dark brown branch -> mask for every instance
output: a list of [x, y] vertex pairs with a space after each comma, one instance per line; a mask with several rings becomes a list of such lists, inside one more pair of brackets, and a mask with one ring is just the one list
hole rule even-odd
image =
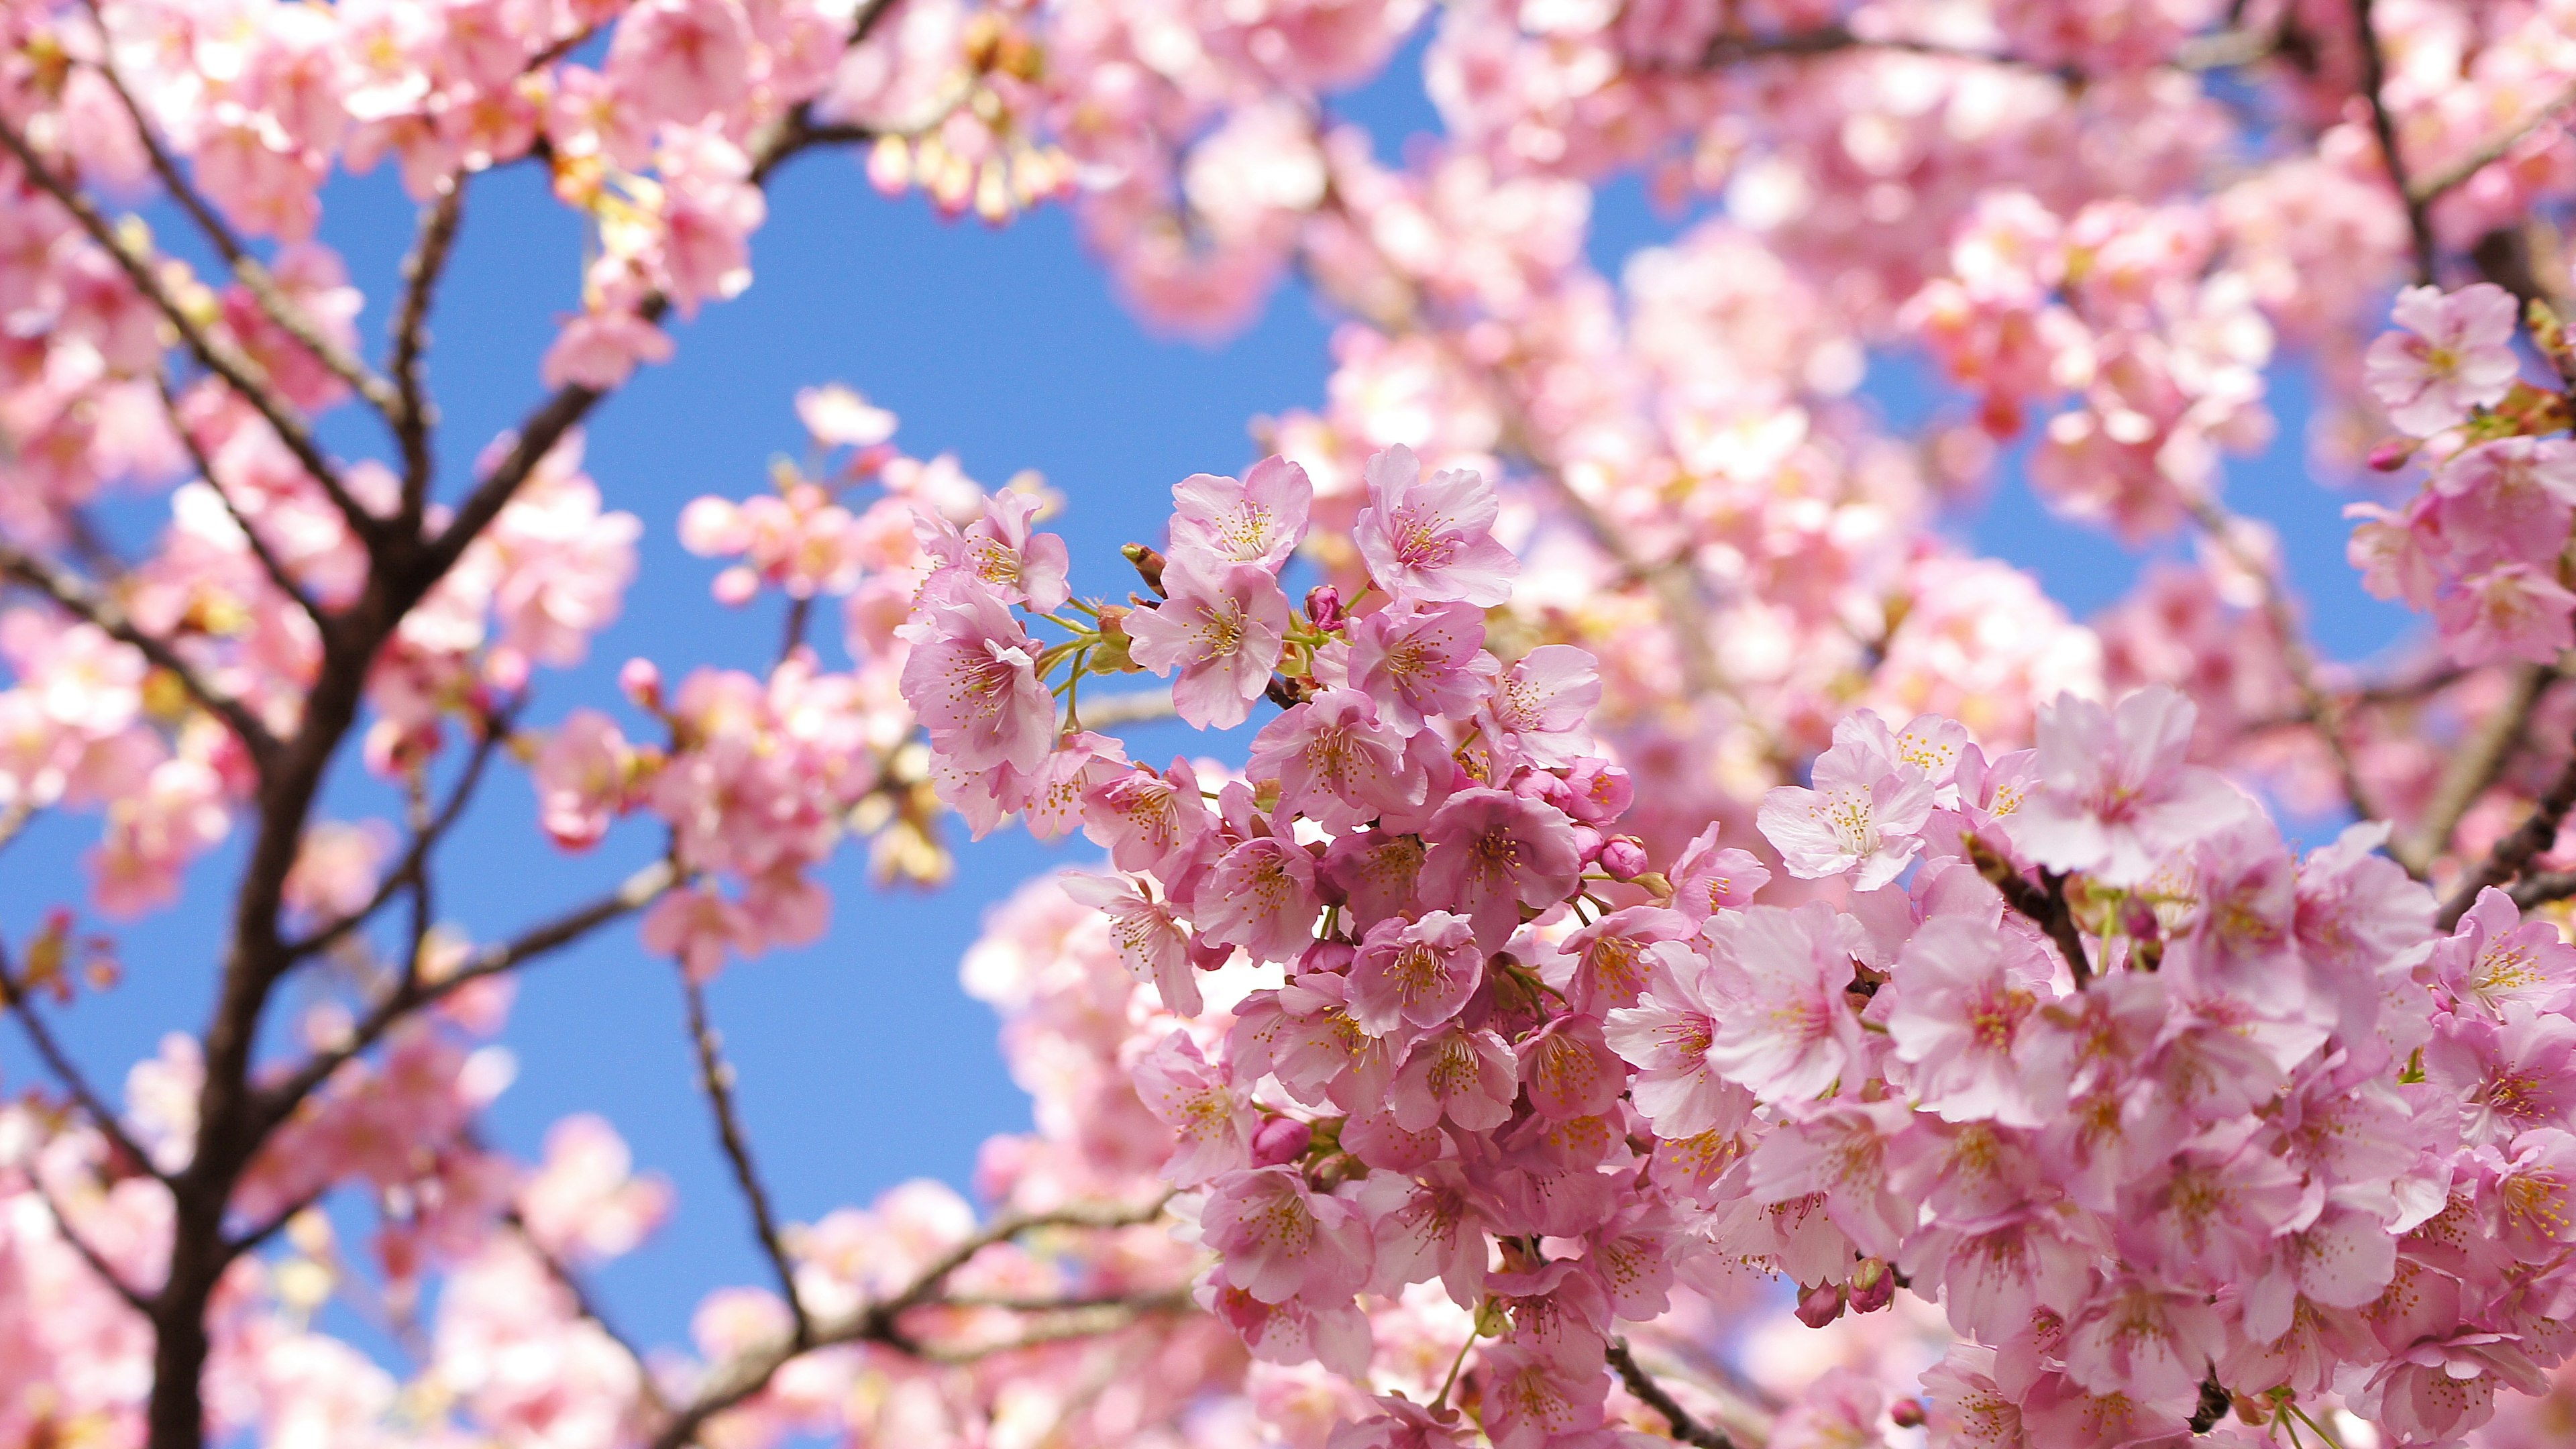
[[26, 1035], [50, 1071], [92, 1119], [98, 1131], [141, 1171], [167, 1182], [149, 1154], [128, 1135], [117, 1113], [74, 1063], [37, 1011], [23, 983], [17, 980], [7, 954], [5, 942], [0, 942], [0, 1000], [18, 1019]]
[[1664, 1418], [1670, 1428], [1672, 1439], [1701, 1449], [1736, 1449], [1733, 1439], [1720, 1429], [1702, 1424], [1643, 1369], [1623, 1338], [1614, 1337], [1610, 1341], [1605, 1356], [1628, 1392]]
[[405, 287], [393, 326], [389, 367], [396, 391], [396, 407], [391, 416], [403, 459], [402, 512], [406, 528], [417, 528], [435, 473], [433, 438], [435, 411], [425, 397], [421, 364], [428, 344], [427, 322], [435, 292], [459, 231], [467, 175], [460, 171], [445, 178], [444, 190], [422, 214], [414, 246], [401, 265]]
[[652, 1441], [653, 1449], [678, 1449], [693, 1441], [705, 1421], [760, 1392], [786, 1363], [809, 1349], [849, 1343], [876, 1343], [912, 1354], [920, 1349], [897, 1325], [904, 1312], [930, 1304], [947, 1279], [984, 1250], [1032, 1231], [1054, 1227], [1109, 1229], [1147, 1224], [1160, 1216], [1169, 1199], [1169, 1194], [1147, 1206], [1077, 1205], [1045, 1213], [1004, 1216], [922, 1269], [902, 1291], [883, 1301], [819, 1323], [805, 1345], [781, 1338], [751, 1349], [715, 1370], [694, 1400], [663, 1425]]
[[2571, 756], [2528, 817], [2494, 846], [2484, 860], [2464, 876], [2444, 902], [2436, 920], [2438, 930], [2449, 932], [2485, 887], [2505, 884], [2519, 876], [2532, 859], [2552, 844], [2570, 809], [2576, 807], [2576, 756]]
[[462, 771], [439, 810], [415, 832], [402, 860], [382, 879], [367, 902], [351, 914], [286, 947], [290, 959], [300, 959], [330, 947], [373, 918], [407, 885], [416, 885], [425, 877], [428, 859], [470, 803], [491, 760], [510, 733], [524, 698], [481, 717], [481, 732]]
[[2385, 59], [2375, 28], [2372, 0], [2352, 0], [2352, 12], [2362, 69], [2362, 87], [2370, 109], [2373, 129], [2392, 188], [2404, 209], [2408, 223], [2416, 282], [2428, 286], [2436, 283], [2436, 248], [2430, 218], [2429, 197], [2412, 188], [2398, 141], [2393, 114], [2385, 99]]
[[780, 1232], [771, 1200], [760, 1178], [733, 1100], [734, 1071], [722, 1055], [720, 1041], [707, 1014], [703, 987], [683, 962], [678, 969], [688, 1017], [688, 1029], [698, 1068], [700, 1085], [713, 1113], [721, 1147], [751, 1215], [756, 1238], [776, 1278], [791, 1315], [791, 1343], [800, 1349], [811, 1342], [815, 1324], [797, 1283], [795, 1269]]
[[1972, 833], [1961, 837], [1971, 864], [2001, 893], [2009, 907], [2038, 924], [2066, 960], [2077, 988], [2085, 987], [2092, 972], [2080, 932], [2074, 922], [2064, 894], [2064, 876], [2042, 869], [2042, 883], [2033, 884], [2007, 859]]
[[2576, 871], [2552, 871], [2528, 876], [2509, 887], [2509, 893], [2518, 908], [2527, 911], [2539, 905], [2576, 897]]
[[73, 1227], [68, 1217], [36, 1171], [31, 1168], [26, 1175], [60, 1236], [72, 1247], [94, 1274], [131, 1308], [150, 1319], [155, 1312], [155, 1297], [145, 1295], [127, 1283], [92, 1245]]
[[[388, 383], [368, 370], [363, 361], [324, 335], [300, 307], [279, 288], [273, 275], [243, 245], [188, 180], [156, 134], [143, 110], [104, 53], [93, 68], [105, 79], [130, 120], [165, 191], [188, 214], [267, 318], [382, 414], [390, 418], [395, 394]], [[87, 0], [92, 19], [105, 32], [95, 0]]]
[[231, 727], [263, 774], [268, 770], [281, 748], [277, 739], [243, 702], [217, 689], [165, 640], [136, 626], [119, 604], [54, 562], [0, 541], [0, 572], [17, 578], [47, 595], [62, 607], [137, 650], [154, 665], [171, 673], [188, 695]]
[[294, 602], [318, 630], [327, 634], [330, 625], [315, 600], [301, 587], [239, 505], [231, 490], [219, 477], [201, 443], [183, 415], [166, 373], [156, 374], [155, 383], [169, 423], [198, 472], [244, 536], [249, 549], [274, 587]]
[[638, 871], [608, 895], [511, 940], [484, 949], [450, 974], [429, 981], [411, 975], [371, 1009], [338, 1046], [313, 1056], [287, 1078], [260, 1092], [256, 1120], [262, 1133], [285, 1116], [342, 1065], [360, 1055], [404, 1017], [432, 1005], [468, 984], [515, 969], [574, 943], [598, 927], [642, 908], [668, 890], [677, 877], [667, 861], [659, 861]]
[[226, 340], [210, 332], [172, 296], [155, 269], [155, 258], [123, 236], [90, 199], [49, 167], [13, 125], [0, 118], [0, 145], [19, 162], [29, 179], [72, 214], [85, 233], [108, 252], [138, 291], [170, 322], [192, 354], [254, 408], [342, 514], [354, 532], [372, 547], [381, 535], [383, 524], [356, 501], [306, 425], [287, 401], [273, 390], [260, 367]]

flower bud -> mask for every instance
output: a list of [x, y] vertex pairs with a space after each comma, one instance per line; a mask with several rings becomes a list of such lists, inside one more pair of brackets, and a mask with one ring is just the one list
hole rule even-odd
[[1855, 1271], [1847, 1298], [1849, 1308], [1853, 1313], [1867, 1314], [1885, 1309], [1892, 1303], [1896, 1287], [1895, 1275], [1883, 1261], [1872, 1258], [1863, 1260]]
[[1897, 1400], [1889, 1409], [1889, 1418], [1899, 1428], [1913, 1428], [1923, 1426], [1928, 1420], [1927, 1408], [1919, 1398], [1909, 1397]]
[[658, 712], [662, 706], [662, 676], [658, 666], [648, 659], [637, 657], [626, 662], [619, 674], [620, 687], [627, 697], [642, 708]]
[[1800, 1321], [1811, 1328], [1822, 1329], [1842, 1316], [1844, 1309], [1844, 1289], [1839, 1285], [1829, 1283], [1802, 1288], [1795, 1311]]
[[1251, 1145], [1252, 1165], [1257, 1168], [1292, 1162], [1303, 1156], [1312, 1141], [1312, 1131], [1307, 1123], [1291, 1118], [1273, 1116], [1264, 1121], [1254, 1134]]
[[1644, 846], [1632, 837], [1619, 836], [1605, 842], [1598, 857], [1599, 863], [1604, 872], [1619, 880], [1631, 880], [1645, 873], [1649, 863]]
[[2405, 466], [2419, 445], [2418, 440], [2402, 437], [2389, 437], [2376, 444], [2367, 455], [2367, 465], [2376, 472], [2393, 472]]
[[1328, 633], [1338, 630], [1346, 621], [1341, 597], [1337, 589], [1330, 585], [1319, 585], [1309, 591], [1305, 600], [1305, 606], [1309, 619], [1317, 630]]
[[1166, 560], [1157, 550], [1139, 543], [1131, 543], [1122, 547], [1121, 553], [1136, 569], [1146, 586], [1159, 598], [1168, 596], [1163, 579]]

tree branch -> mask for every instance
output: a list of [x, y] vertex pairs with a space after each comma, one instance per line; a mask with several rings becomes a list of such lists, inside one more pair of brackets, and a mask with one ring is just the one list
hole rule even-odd
[[1629, 1392], [1665, 1419], [1673, 1439], [1700, 1449], [1737, 1449], [1732, 1438], [1720, 1429], [1700, 1423], [1639, 1365], [1624, 1338], [1612, 1337], [1606, 1352], [1607, 1360]]
[[2527, 911], [2538, 905], [2576, 897], [2576, 871], [2554, 871], [2528, 876], [2510, 887], [2508, 892], [2518, 908]]
[[2417, 879], [2425, 878], [2434, 862], [2449, 849], [2458, 826], [2479, 797], [2496, 781], [2523, 740], [2533, 710], [2555, 671], [2545, 665], [2517, 665], [2506, 697], [2447, 758], [2446, 766], [2414, 830], [2393, 845], [2391, 855]]
[[219, 477], [201, 443], [183, 415], [166, 373], [156, 373], [155, 382], [168, 420], [190, 460], [244, 536], [249, 549], [273, 585], [294, 602], [321, 633], [327, 634], [331, 625], [315, 600], [299, 585], [239, 505], [228, 486]]
[[422, 213], [414, 246], [401, 265], [405, 287], [393, 327], [389, 367], [396, 391], [396, 409], [390, 414], [403, 458], [402, 514], [406, 528], [418, 528], [435, 470], [432, 432], [437, 418], [423, 391], [422, 361], [428, 344], [427, 322], [435, 292], [459, 230], [467, 175], [460, 171], [446, 178], [444, 191]]
[[2554, 843], [2560, 827], [2571, 808], [2576, 808], [2576, 755], [2571, 755], [2545, 794], [2535, 804], [2530, 816], [2494, 846], [2485, 859], [2462, 877], [2436, 916], [2437, 930], [2449, 933], [2484, 888], [2514, 880], [2533, 858]]
[[481, 732], [460, 775], [437, 813], [414, 836], [401, 862], [381, 880], [368, 901], [357, 910], [301, 940], [287, 944], [289, 959], [300, 959], [331, 946], [379, 914], [406, 885], [417, 883], [425, 874], [429, 856], [458, 821], [477, 789], [490, 761], [509, 734], [525, 696], [481, 717]]
[[2470, 180], [2479, 172], [2501, 160], [2535, 132], [2556, 121], [2560, 113], [2576, 105], [2576, 86], [2570, 86], [2543, 104], [2534, 114], [2517, 126], [2509, 128], [2447, 168], [2417, 183], [2410, 194], [2415, 203], [2429, 207], [2431, 203]]
[[255, 1121], [262, 1133], [286, 1116], [337, 1069], [366, 1050], [405, 1016], [435, 1004], [468, 984], [514, 969], [574, 943], [600, 926], [642, 908], [668, 890], [677, 878], [669, 861], [657, 861], [633, 873], [612, 893], [512, 939], [484, 949], [450, 974], [430, 981], [409, 976], [364, 1016], [340, 1045], [312, 1056], [291, 1075], [261, 1092]]
[[258, 412], [357, 533], [371, 548], [382, 535], [383, 523], [357, 503], [305, 424], [289, 403], [272, 389], [258, 365], [223, 339], [209, 332], [172, 296], [155, 269], [153, 257], [121, 234], [90, 199], [52, 170], [11, 123], [0, 118], [0, 146], [18, 160], [30, 180], [68, 210], [86, 233], [110, 254], [133, 285], [168, 320], [200, 363], [219, 377]]
[[1982, 876], [1997, 888], [2012, 909], [2038, 924], [2065, 957], [2077, 989], [2082, 989], [2091, 977], [2091, 966], [2064, 895], [2062, 875], [2042, 869], [2043, 884], [2033, 884], [2008, 860], [1971, 832], [1961, 837], [1969, 860]]
[[1185, 1312], [1194, 1305], [1187, 1288], [1148, 1293], [1098, 1298], [1061, 1304], [1029, 1303], [1020, 1312], [1063, 1312], [1067, 1318], [1026, 1331], [1013, 1338], [997, 1342], [957, 1346], [939, 1345], [917, 1347], [914, 1354], [925, 1361], [946, 1365], [966, 1365], [999, 1356], [1094, 1337], [1131, 1326], [1149, 1316]]
[[43, 1062], [93, 1120], [100, 1133], [143, 1172], [168, 1182], [149, 1154], [129, 1136], [115, 1110], [90, 1083], [36, 1011], [34, 1004], [10, 964], [5, 943], [0, 941], [0, 999], [16, 1017]]
[[1044, 1213], [1011, 1215], [995, 1221], [922, 1269], [906, 1287], [888, 1299], [819, 1323], [806, 1344], [774, 1339], [717, 1368], [695, 1399], [659, 1429], [652, 1441], [653, 1449], [678, 1449], [691, 1442], [707, 1420], [760, 1392], [783, 1366], [804, 1351], [832, 1345], [871, 1342], [914, 1354], [920, 1349], [896, 1324], [903, 1312], [929, 1304], [947, 1278], [984, 1250], [1033, 1230], [1054, 1227], [1111, 1229], [1146, 1224], [1158, 1218], [1171, 1197], [1167, 1194], [1146, 1206], [1076, 1205]]
[[750, 1211], [756, 1236], [776, 1278], [792, 1317], [792, 1345], [800, 1349], [810, 1343], [815, 1323], [798, 1287], [794, 1265], [783, 1243], [771, 1201], [758, 1175], [733, 1097], [734, 1071], [721, 1055], [721, 1044], [707, 1014], [703, 987], [683, 962], [678, 969], [688, 1017], [688, 1028], [699, 1071], [700, 1086], [711, 1106], [721, 1147]]
[[167, 193], [188, 214], [269, 320], [389, 420], [395, 399], [391, 385], [368, 369], [363, 361], [321, 333], [298, 305], [279, 288], [273, 275], [242, 244], [188, 180], [154, 132], [151, 122], [106, 54], [106, 28], [95, 0], [84, 1], [102, 36], [102, 54], [94, 67], [118, 98]]
[[226, 723], [240, 739], [262, 774], [268, 770], [281, 748], [277, 739], [243, 702], [217, 689], [166, 641], [134, 624], [120, 605], [77, 576], [49, 560], [0, 541], [0, 572], [16, 577], [47, 595], [62, 607], [142, 653], [149, 662], [171, 673], [194, 700]]
[[26, 1174], [28, 1181], [34, 1188], [57, 1232], [95, 1274], [130, 1307], [149, 1320], [155, 1316], [155, 1301], [129, 1285], [91, 1244], [75, 1229], [48, 1187], [37, 1172], [31, 1169]]
[[2186, 504], [2208, 539], [2238, 568], [2261, 585], [2263, 612], [2276, 637], [2284, 666], [2318, 737], [2332, 759], [2348, 805], [2362, 821], [2378, 818], [2349, 746], [2346, 701], [2319, 683], [2317, 655], [2308, 642], [2279, 565], [2273, 560], [2255, 557], [2240, 541], [2239, 530], [2244, 521], [2207, 495], [2191, 495]]
[[2411, 185], [2396, 133], [2394, 117], [2384, 97], [2385, 61], [2373, 19], [2373, 0], [2352, 0], [2352, 13], [2362, 66], [2362, 87], [2369, 106], [2374, 131], [2391, 184], [2405, 212], [2410, 235], [2414, 271], [2418, 284], [2433, 285], [2436, 281], [2436, 250], [2429, 209], [2429, 195], [2421, 195]]

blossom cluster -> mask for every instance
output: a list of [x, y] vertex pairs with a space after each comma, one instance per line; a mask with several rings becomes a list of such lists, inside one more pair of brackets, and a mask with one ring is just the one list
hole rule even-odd
[[[1759, 823], [1796, 889], [1711, 829], [1662, 866], [1618, 826], [1635, 787], [1586, 729], [1600, 686], [1588, 654], [1544, 644], [1507, 663], [1487, 647], [1483, 611], [1505, 599], [1518, 563], [1492, 539], [1493, 488], [1392, 449], [1373, 458], [1351, 539], [1367, 581], [1350, 599], [1321, 586], [1292, 610], [1275, 574], [1306, 528], [1311, 489], [1289, 463], [1178, 485], [1168, 554], [1134, 550], [1156, 597], [1084, 610], [1071, 642], [1039, 651], [1010, 611], [1061, 595], [1060, 573], [951, 564], [925, 581], [906, 683], [943, 762], [992, 788], [992, 807], [1090, 834], [1115, 869], [1066, 881], [1176, 1022], [1133, 1066], [1137, 1095], [1173, 1135], [1165, 1170], [1214, 1260], [1199, 1294], [1258, 1358], [1372, 1382], [1374, 1317], [1433, 1280], [1456, 1308], [1462, 1371], [1425, 1400], [1389, 1395], [1336, 1443], [1461, 1443], [1467, 1415], [1498, 1449], [1573, 1442], [1604, 1425], [1616, 1336], [1751, 1271], [1794, 1281], [1808, 1323], [1885, 1309], [1900, 1291], [1938, 1304], [1959, 1341], [1925, 1377], [1914, 1414], [1940, 1444], [2121, 1445], [2362, 1415], [2397, 1445], [2456, 1443], [2507, 1389], [2536, 1394], [2566, 1354], [2576, 1110], [2576, 949], [2490, 889], [2449, 935], [2367, 825], [2301, 858], [2242, 790], [2188, 759], [2195, 707], [2161, 686], [2104, 705], [2069, 694], [2041, 711], [2035, 748], [1990, 754], [1953, 720], [1847, 715], [1804, 786], [1773, 789]], [[1239, 777], [1126, 763], [1054, 710], [1048, 664], [1099, 669], [1094, 654], [1176, 675], [1183, 716], [1220, 729], [1275, 701]]]

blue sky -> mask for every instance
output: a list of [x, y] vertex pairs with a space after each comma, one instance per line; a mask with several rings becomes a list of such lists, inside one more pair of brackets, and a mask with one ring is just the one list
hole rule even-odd
[[[776, 184], [749, 294], [679, 328], [676, 362], [646, 371], [595, 415], [587, 463], [614, 503], [646, 521], [640, 579], [586, 671], [542, 678], [533, 723], [609, 698], [615, 663], [648, 652], [670, 669], [766, 660], [778, 636], [775, 610], [726, 611], [705, 595], [715, 567], [678, 549], [670, 525], [690, 497], [756, 491], [770, 456], [803, 448], [789, 400], [798, 386], [843, 379], [902, 416], [899, 444], [921, 456], [952, 449], [987, 484], [1034, 466], [1067, 495], [1077, 584], [1113, 588], [1116, 544], [1156, 532], [1172, 480], [1248, 461], [1247, 418], [1322, 401], [1330, 322], [1301, 291], [1283, 291], [1249, 332], [1215, 349], [1151, 338], [1119, 309], [1059, 210], [999, 230], [938, 222], [918, 198], [890, 204], [871, 193], [850, 156], [801, 159]], [[1031, 874], [1068, 857], [1012, 833], [966, 850], [956, 884], [935, 896], [875, 894], [855, 853], [833, 867], [837, 919], [824, 944], [733, 967], [712, 990], [757, 1151], [784, 1216], [805, 1221], [915, 1175], [964, 1183], [985, 1135], [1027, 1126], [1027, 1106], [998, 1061], [990, 1012], [958, 991], [955, 967], [985, 908]], [[548, 1123], [573, 1110], [611, 1115], [644, 1162], [677, 1182], [680, 1208], [656, 1243], [603, 1275], [605, 1301], [643, 1339], [676, 1342], [707, 1287], [764, 1279], [693, 1082], [671, 968], [639, 950], [630, 925], [527, 973], [510, 1033], [521, 1070], [491, 1119], [502, 1144], [532, 1156]], [[451, 471], [540, 396], [535, 362], [577, 289], [578, 232], [530, 169], [477, 181], [437, 321], [431, 365]], [[655, 834], [641, 825], [572, 860], [541, 843], [522, 775], [504, 769], [446, 851], [441, 912], [490, 940], [590, 896], [651, 855]], [[121, 934], [126, 984], [67, 1016], [79, 1056], [110, 1084], [166, 1030], [200, 1025], [214, 974], [213, 923], [239, 860], [236, 846], [199, 868], [187, 904]], [[2231, 471], [2237, 506], [2280, 524], [2327, 650], [2347, 658], [2385, 645], [2405, 617], [2361, 594], [2342, 558], [2341, 500], [2307, 480], [2300, 465], [2305, 385], [2292, 370], [2275, 378], [2280, 442]], [[2033, 572], [2080, 617], [2122, 593], [2139, 562], [2104, 537], [2048, 520], [2013, 477], [1961, 536]], [[387, 174], [335, 186], [324, 231], [371, 294], [365, 336], [378, 346], [386, 285], [410, 236], [412, 209]], [[6, 855], [0, 931], [21, 942], [51, 902], [82, 897], [78, 860], [95, 820], [40, 825]], [[1672, 229], [1629, 183], [1603, 193], [1594, 256], [1604, 267]], [[1431, 124], [1403, 62], [1391, 79], [1341, 108], [1393, 134]], [[1874, 366], [1868, 389], [1894, 417], [1918, 416], [1936, 403], [1921, 367], [1896, 358]], [[0, 1086], [15, 1092], [34, 1078], [20, 1037], [0, 1031]], [[353, 412], [329, 430], [345, 453], [381, 446]], [[382, 807], [363, 779], [334, 786], [338, 814]], [[1163, 726], [1131, 738], [1147, 756], [1174, 749], [1183, 735]], [[153, 527], [157, 503], [119, 511], [128, 531]]]

